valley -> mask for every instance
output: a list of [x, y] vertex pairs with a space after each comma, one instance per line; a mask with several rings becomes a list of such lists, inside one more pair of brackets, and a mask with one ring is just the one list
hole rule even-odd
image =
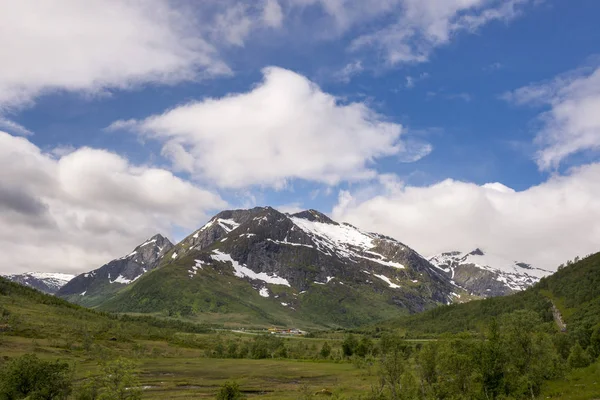
[[[259, 399], [308, 399], [328, 395], [341, 399], [418, 399], [448, 398], [461, 392], [464, 399], [506, 393], [516, 398], [588, 399], [600, 393], [594, 384], [600, 352], [600, 281], [600, 254], [590, 255], [551, 274], [515, 263], [496, 268], [488, 267], [482, 250], [461, 254], [454, 252], [428, 259], [394, 239], [338, 223], [313, 210], [290, 216], [267, 207], [222, 212], [175, 246], [158, 234], [136, 247], [130, 254], [79, 276], [60, 288], [55, 297], [0, 277], [0, 345], [3, 369], [32, 354], [42, 361], [61, 360], [73, 370], [69, 399], [88, 399], [92, 389], [109, 396], [102, 378], [110, 368], [123, 368], [131, 395], [152, 399], [213, 398], [223, 390], [239, 390], [239, 395]], [[489, 381], [490, 366], [483, 362], [490, 356], [497, 357], [495, 380]], [[517, 342], [535, 352], [533, 358], [520, 358]], [[496, 291], [498, 282], [506, 288], [502, 293], [481, 290], [487, 282]], [[478, 269], [471, 281], [458, 279], [474, 268]], [[559, 311], [561, 324], [555, 321]]]

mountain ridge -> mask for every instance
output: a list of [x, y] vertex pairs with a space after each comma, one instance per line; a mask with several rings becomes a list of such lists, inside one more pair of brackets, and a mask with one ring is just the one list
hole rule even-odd
[[94, 306], [100, 303], [106, 296], [114, 294], [121, 288], [139, 279], [142, 275], [158, 266], [163, 256], [174, 246], [167, 238], [160, 234], [156, 234], [138, 246], [128, 254], [105, 264], [99, 268], [76, 276], [56, 292], [57, 296], [85, 306]]
[[49, 294], [54, 294], [76, 276], [72, 274], [43, 272], [25, 272], [27, 273], [7, 275], [4, 277], [11, 281], [39, 290], [44, 293]]
[[383, 235], [363, 231], [349, 224], [339, 223], [314, 209], [292, 214], [282, 213], [270, 207], [256, 207], [248, 210], [228, 210], [218, 213], [204, 225], [187, 236], [164, 256], [161, 265], [99, 306], [108, 311], [177, 314], [192, 318], [200, 318], [207, 313], [233, 314], [246, 312], [262, 316], [264, 323], [287, 321], [333, 327], [356, 326], [367, 320], [377, 320], [404, 313], [420, 312], [440, 304], [447, 304], [464, 295], [464, 291], [453, 285], [421, 255], [401, 242]]
[[[255, 318], [265, 325], [294, 323], [303, 326], [350, 327], [407, 313], [421, 312], [441, 304], [469, 301], [474, 298], [508, 294], [520, 289], [508, 286], [512, 281], [492, 267], [482, 267], [470, 259], [486, 256], [480, 248], [465, 254], [458, 252], [444, 253], [445, 259], [428, 259], [396, 239], [376, 233], [364, 231], [350, 224], [337, 222], [319, 211], [311, 209], [295, 213], [283, 213], [269, 206], [249, 209], [225, 210], [218, 213], [202, 226], [174, 245], [161, 235], [156, 235], [136, 247], [131, 253], [88, 273], [80, 274], [57, 292], [58, 296], [80, 304], [109, 311], [161, 314], [196, 319], [209, 318], [250, 321]], [[517, 267], [529, 278], [536, 269], [521, 262]], [[469, 265], [442, 264], [454, 257]]]
[[479, 247], [469, 252], [453, 251], [444, 252], [427, 258], [433, 265], [438, 268], [455, 283], [472, 294], [482, 297], [492, 297], [508, 295], [528, 288], [552, 272], [544, 269], [534, 267], [529, 264], [504, 258], [485, 251]]

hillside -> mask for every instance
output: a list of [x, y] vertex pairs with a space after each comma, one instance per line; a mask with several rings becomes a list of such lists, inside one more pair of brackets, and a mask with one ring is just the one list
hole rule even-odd
[[1, 333], [6, 336], [62, 340], [66, 341], [70, 338], [76, 342], [80, 341], [87, 335], [92, 335], [100, 341], [115, 338], [119, 340], [130, 340], [135, 338], [156, 339], [160, 338], [167, 339], [176, 332], [204, 332], [208, 329], [199, 325], [173, 320], [160, 320], [146, 317], [118, 316], [92, 310], [66, 301], [56, 297], [16, 283], [0, 277], [0, 317]]
[[159, 267], [144, 275], [98, 307], [104, 311], [154, 313], [203, 320], [209, 319], [221, 322], [308, 327], [349, 327], [391, 318], [398, 315], [420, 312], [467, 296], [418, 253], [402, 243], [386, 236], [365, 232], [348, 224], [341, 224], [312, 209], [292, 215], [281, 213], [270, 207], [259, 207], [249, 210], [224, 211], [215, 216], [205, 225], [186, 238], [165, 255]]
[[398, 318], [379, 325], [380, 328], [402, 329], [414, 336], [426, 336], [467, 331], [479, 331], [495, 317], [522, 309], [534, 310], [544, 321], [549, 322], [553, 320], [552, 307], [553, 303], [558, 307], [566, 324], [568, 335], [585, 343], [589, 340], [593, 327], [600, 324], [600, 253], [596, 253], [566, 267], [549, 276], [543, 278], [531, 288], [509, 296], [499, 297], [440, 307], [423, 313], [405, 318]]

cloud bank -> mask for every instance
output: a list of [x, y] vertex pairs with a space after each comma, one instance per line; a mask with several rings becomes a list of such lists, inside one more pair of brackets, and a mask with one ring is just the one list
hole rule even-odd
[[561, 262], [597, 251], [600, 237], [600, 164], [596, 163], [573, 169], [568, 175], [551, 177], [546, 182], [523, 191], [516, 191], [499, 183], [480, 185], [447, 179], [431, 186], [419, 187], [407, 186], [390, 175], [378, 186], [352, 192], [342, 191], [332, 213], [335, 220], [349, 222], [366, 229], [387, 234], [406, 243], [426, 256], [449, 250], [468, 251], [478, 247], [513, 260], [531, 263], [541, 268], [555, 269]]
[[206, 211], [224, 208], [228, 204], [217, 195], [178, 178], [168, 171], [150, 167], [133, 165], [120, 156], [105, 150], [80, 148], [63, 155], [55, 157], [42, 151], [26, 139], [0, 132], [0, 248], [4, 249], [2, 268], [11, 268], [0, 272], [13, 273], [35, 270], [77, 272], [93, 269], [121, 254], [125, 254], [146, 238], [158, 232], [167, 234], [176, 226], [193, 230], [207, 218]]

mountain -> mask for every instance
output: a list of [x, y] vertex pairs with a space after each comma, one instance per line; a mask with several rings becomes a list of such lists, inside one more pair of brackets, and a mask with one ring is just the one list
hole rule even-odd
[[448, 333], [455, 333], [467, 331], [478, 332], [494, 318], [519, 310], [527, 309], [538, 313], [542, 320], [553, 324], [557, 320], [555, 310], [559, 311], [566, 326], [566, 332], [571, 344], [578, 342], [584, 347], [589, 344], [593, 330], [600, 325], [600, 252], [588, 256], [549, 275], [540, 279], [537, 283], [523, 291], [507, 296], [503, 296], [440, 307], [420, 314], [397, 318], [378, 325], [378, 329], [395, 329], [410, 330], [412, 335], [419, 337]]
[[[451, 283], [445, 274], [412, 249], [393, 238], [363, 231], [349, 224], [335, 222], [325, 215], [313, 209], [290, 215], [269, 207], [221, 212], [166, 253], [159, 267], [142, 276], [129, 286], [120, 290], [114, 297], [100, 304], [100, 308], [107, 311], [157, 313], [236, 324], [286, 325], [332, 327], [347, 327], [384, 319], [403, 314], [418, 312], [459, 299], [468, 299], [464, 291]], [[87, 289], [81, 286], [70, 293], [83, 293]], [[65, 287], [61, 294], [70, 289]]]
[[163, 256], [173, 248], [173, 244], [164, 236], [157, 234], [135, 248], [131, 253], [118, 259], [113, 260], [99, 268], [90, 272], [81, 274], [75, 277], [57, 291], [56, 295], [72, 302], [87, 306], [95, 306], [108, 298], [124, 287], [135, 281], [147, 272], [152, 270], [158, 266]]
[[75, 275], [60, 273], [31, 272], [21, 274], [7, 275], [6, 278], [12, 281], [41, 291], [48, 294], [54, 294], [62, 287], [75, 277]]
[[523, 290], [537, 282], [543, 277], [549, 275], [552, 271], [536, 268], [526, 263], [508, 260], [502, 257], [485, 252], [479, 248], [467, 253], [457, 251], [445, 252], [429, 258], [430, 262], [447, 276], [454, 283], [473, 295], [483, 297], [492, 297], [510, 294]]

